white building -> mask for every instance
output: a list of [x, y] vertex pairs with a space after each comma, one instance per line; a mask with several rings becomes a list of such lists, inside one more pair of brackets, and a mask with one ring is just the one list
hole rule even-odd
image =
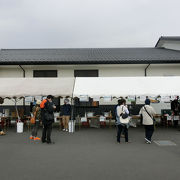
[[5, 77], [9, 78], [14, 77], [72, 77], [76, 76], [85, 77], [110, 77], [133, 76], [180, 76], [180, 37], [161, 37], [158, 41], [155, 47], [145, 48], [107, 48], [63, 49], [0, 49], [0, 78]]
[[5, 77], [62, 77], [85, 76], [97, 76], [101, 77], [114, 76], [173, 76], [180, 76], [180, 37], [161, 37], [155, 47], [149, 48], [115, 48], [75, 49], [0, 49], [0, 78]]

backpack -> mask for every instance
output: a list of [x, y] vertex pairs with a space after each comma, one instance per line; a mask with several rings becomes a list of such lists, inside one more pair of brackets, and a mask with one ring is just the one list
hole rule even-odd
[[47, 99], [45, 99], [41, 102], [40, 107], [42, 109], [44, 109], [45, 105], [45, 104], [47, 101]]

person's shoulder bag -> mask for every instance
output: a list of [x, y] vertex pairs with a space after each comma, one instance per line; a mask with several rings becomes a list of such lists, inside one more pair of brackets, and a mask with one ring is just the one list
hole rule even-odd
[[122, 106], [122, 112], [120, 116], [120, 122], [123, 124], [128, 124], [129, 122], [129, 114], [125, 112], [123, 107], [125, 106]]
[[31, 117], [30, 122], [31, 124], [35, 124], [36, 120], [36, 116], [38, 109], [38, 107], [36, 107], [36, 109], [33, 115], [33, 117]]

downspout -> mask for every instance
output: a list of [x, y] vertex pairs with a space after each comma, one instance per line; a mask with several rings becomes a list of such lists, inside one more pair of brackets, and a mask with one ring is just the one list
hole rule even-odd
[[147, 70], [151, 64], [147, 64], [149, 65], [145, 68], [145, 76], [147, 76]]
[[[23, 104], [24, 114], [26, 114], [25, 99], [25, 97], [23, 97]], [[18, 66], [22, 69], [23, 73], [23, 77], [25, 78], [25, 69], [20, 65]]]
[[25, 70], [20, 64], [19, 66], [23, 71], [23, 76], [25, 79]]

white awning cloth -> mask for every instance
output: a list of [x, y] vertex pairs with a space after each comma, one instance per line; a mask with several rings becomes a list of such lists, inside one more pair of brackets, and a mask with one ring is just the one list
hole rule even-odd
[[68, 96], [72, 97], [74, 84], [75, 82], [75, 78], [0, 78], [0, 97], [12, 97], [39, 96], [46, 96], [50, 94], [54, 96], [61, 96], [63, 97]]
[[50, 94], [54, 96], [62, 96], [79, 97], [82, 95], [87, 95], [90, 97], [114, 96], [116, 97], [133, 95], [140, 96], [147, 95], [145, 96], [172, 95], [180, 95], [180, 77], [100, 77], [82, 78], [77, 78], [18, 78], [0, 78], [0, 97], [19, 97], [24, 96], [22, 97], [29, 96], [45, 96]]
[[76, 80], [73, 97], [79, 97], [82, 95], [87, 95], [90, 97], [112, 96], [118, 97], [123, 96], [127, 96], [131, 95], [142, 96], [146, 95], [147, 96], [170, 95], [179, 95], [180, 93], [180, 77], [99, 77], [91, 78], [76, 78]]

